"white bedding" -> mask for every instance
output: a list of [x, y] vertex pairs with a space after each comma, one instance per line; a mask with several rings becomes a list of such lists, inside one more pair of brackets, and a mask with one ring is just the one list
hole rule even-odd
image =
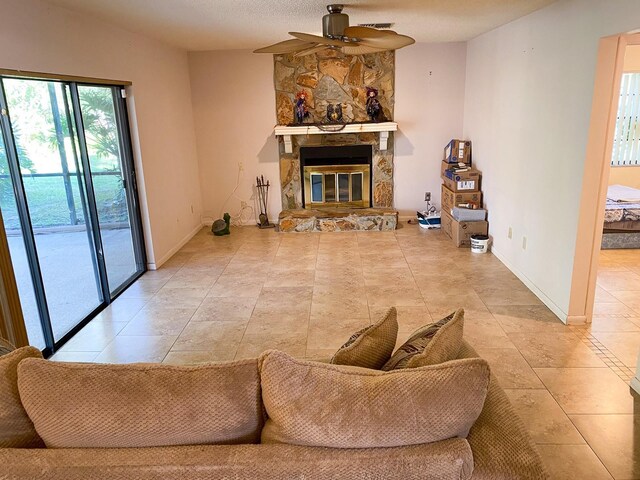
[[620, 185], [609, 185], [607, 195], [607, 200], [612, 202], [623, 203], [640, 203], [640, 190], [631, 187]]

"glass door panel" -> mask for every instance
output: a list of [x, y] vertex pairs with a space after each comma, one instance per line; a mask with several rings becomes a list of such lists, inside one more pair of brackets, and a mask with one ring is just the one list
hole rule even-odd
[[131, 186], [125, 181], [127, 168], [124, 151], [125, 143], [118, 129], [117, 110], [117, 102], [120, 90], [114, 87], [78, 85], [78, 95], [95, 198], [102, 244], [111, 294], [142, 269], [136, 258], [129, 206], [132, 202], [127, 187]]
[[59, 82], [5, 78], [3, 83], [16, 150], [17, 160], [36, 249], [54, 340], [60, 339], [104, 302], [90, 220], [87, 212], [87, 193], [85, 180], [79, 159], [67, 84]]
[[[0, 207], [8, 242], [13, 267], [19, 294], [24, 319], [30, 344], [42, 350], [46, 347], [40, 316], [34, 290], [33, 279], [27, 255], [26, 248], [18, 212], [13, 185], [8, 163], [8, 157], [3, 135], [0, 135]], [[18, 135], [15, 140], [20, 145]]]

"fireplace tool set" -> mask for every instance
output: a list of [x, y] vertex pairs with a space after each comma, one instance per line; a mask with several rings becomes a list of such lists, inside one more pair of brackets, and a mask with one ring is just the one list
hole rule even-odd
[[259, 228], [272, 228], [276, 225], [270, 224], [267, 212], [268, 204], [268, 198], [270, 183], [267, 179], [266, 183], [262, 174], [260, 177], [256, 177], [256, 184], [258, 196], [258, 201], [260, 209], [259, 220], [258, 224]]

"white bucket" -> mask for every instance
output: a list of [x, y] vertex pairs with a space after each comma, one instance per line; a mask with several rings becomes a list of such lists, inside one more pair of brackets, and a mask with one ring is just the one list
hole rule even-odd
[[487, 235], [473, 235], [470, 237], [471, 243], [471, 251], [474, 253], [487, 253], [488, 250], [489, 238]]

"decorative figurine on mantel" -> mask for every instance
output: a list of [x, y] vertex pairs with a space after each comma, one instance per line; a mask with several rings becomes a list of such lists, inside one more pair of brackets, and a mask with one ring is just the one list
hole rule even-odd
[[307, 92], [305, 90], [301, 90], [296, 93], [296, 99], [295, 106], [294, 110], [295, 120], [297, 124], [302, 124], [306, 118], [308, 118], [310, 114], [306, 105], [306, 101], [308, 96]]
[[335, 123], [339, 123], [343, 122], [343, 115], [342, 106], [341, 102], [336, 104], [329, 104], [327, 107], [327, 121]]
[[378, 94], [378, 90], [372, 87], [367, 87], [367, 92], [366, 111], [372, 122], [378, 122], [383, 120], [382, 108], [380, 103], [377, 98]]

